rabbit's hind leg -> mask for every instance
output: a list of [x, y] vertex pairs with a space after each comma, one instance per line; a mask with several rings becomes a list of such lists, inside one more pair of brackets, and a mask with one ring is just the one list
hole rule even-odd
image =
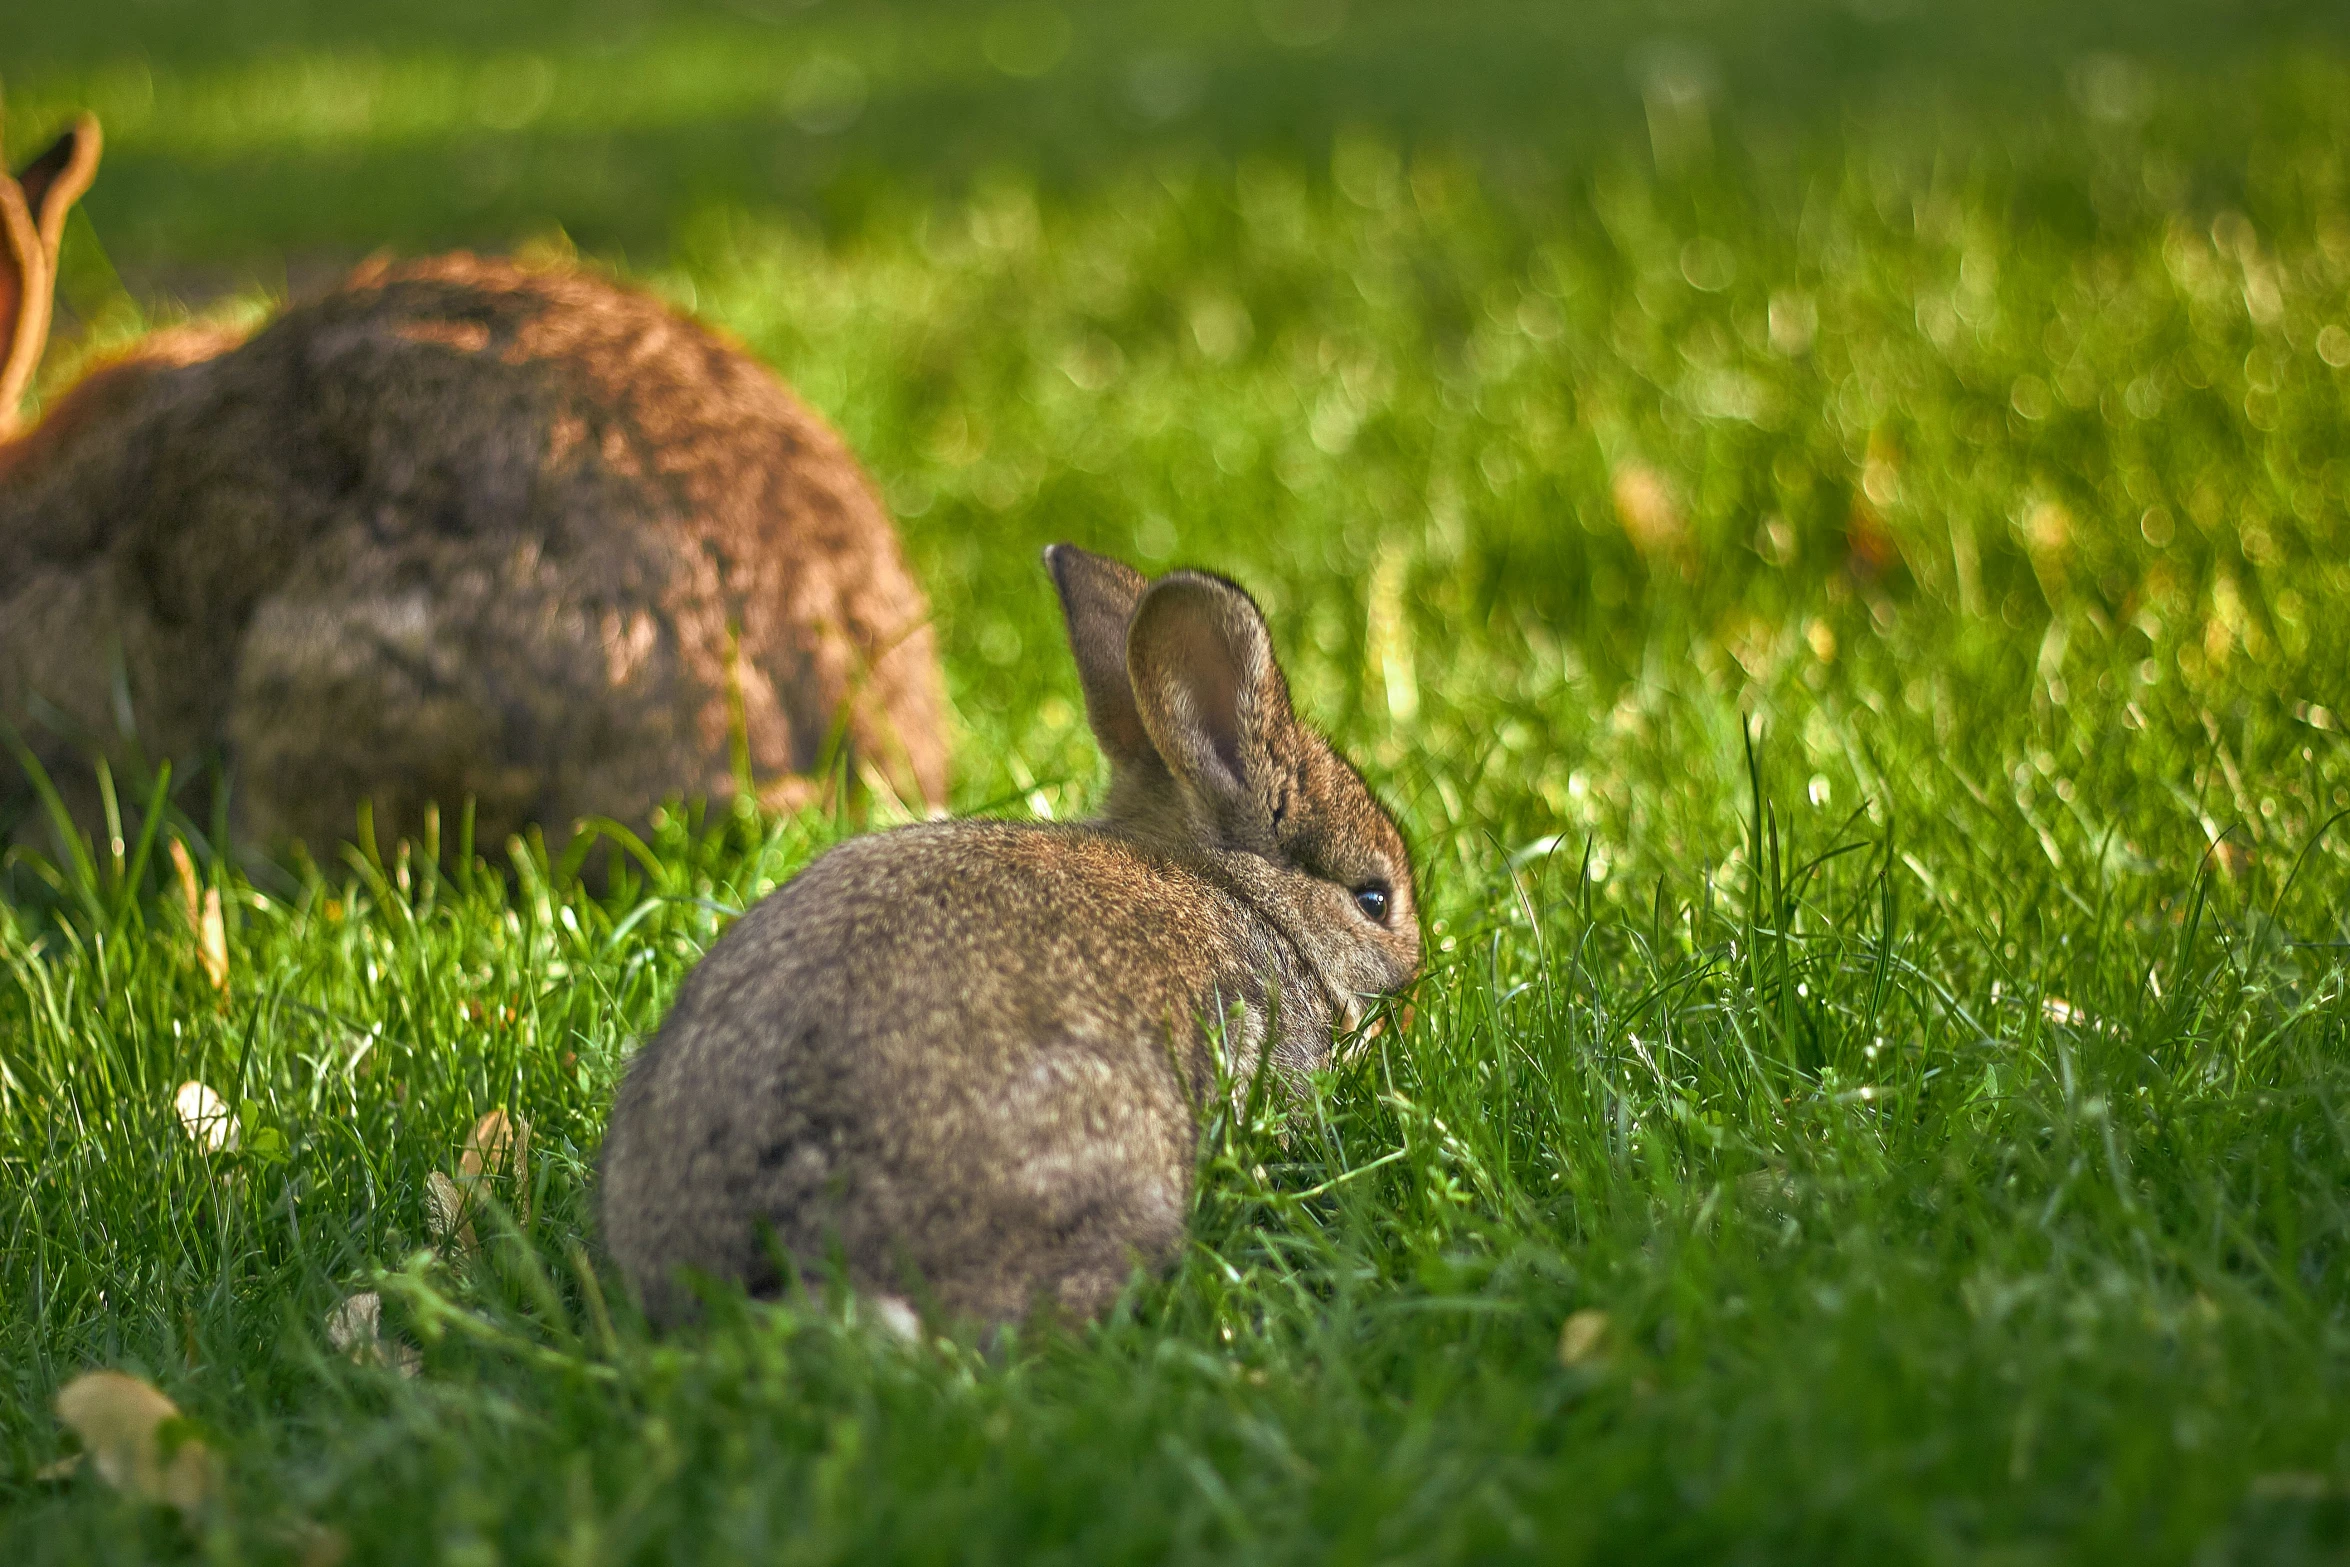
[[969, 1096], [902, 1093], [903, 1109], [893, 1113], [899, 1167], [893, 1180], [866, 1183], [874, 1209], [843, 1226], [851, 1266], [869, 1285], [927, 1293], [952, 1314], [999, 1323], [1041, 1312], [1075, 1322], [1095, 1318], [1115, 1300], [1139, 1267], [1156, 1272], [1180, 1253], [1190, 1208], [1195, 1132], [1174, 1078], [1144, 1054], [1109, 1047], [1102, 1041], [1061, 1036], [1037, 1043], [1014, 1073]]

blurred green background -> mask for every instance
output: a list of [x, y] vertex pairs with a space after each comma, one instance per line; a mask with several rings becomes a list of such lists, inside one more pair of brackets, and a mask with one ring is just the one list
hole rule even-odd
[[[640, 276], [752, 344], [841, 425], [882, 482], [935, 589], [959, 692], [972, 698], [971, 653], [1056, 655], [1031, 546], [1065, 534], [1160, 565], [1181, 557], [1254, 572], [1348, 661], [1368, 653], [1359, 580], [1389, 548], [1408, 600], [1480, 622], [1505, 600], [1618, 672], [1637, 666], [1665, 617], [1721, 644], [1833, 591], [2040, 625], [2054, 606], [2027, 517], [2064, 532], [2065, 583], [2115, 618], [2201, 591], [2220, 554], [2252, 569], [2233, 591], [2264, 613], [2263, 564], [2290, 576], [2291, 530], [2267, 563], [2197, 529], [2150, 561], [2131, 526], [2159, 490], [2180, 510], [2209, 451], [2249, 435], [2236, 386], [2261, 368], [2251, 337], [2219, 354], [2212, 403], [2156, 419], [2073, 417], [2132, 356], [2198, 341], [2186, 317], [2110, 310], [2114, 268], [2167, 288], [2166, 235], [2195, 234], [2227, 273], [2238, 224], [2258, 257], [2339, 252], [2343, 62], [2350, 12], [2325, 4], [1943, 5], [1914, 0], [1589, 6], [1312, 0], [1166, 5], [731, 3], [334, 7], [242, 1], [48, 8], [12, 23], [4, 67], [9, 145], [23, 158], [73, 109], [94, 107], [108, 127], [107, 163], [69, 242], [57, 362], [181, 309], [314, 288], [372, 250], [567, 245]], [[2276, 509], [2300, 517], [2327, 488], [2327, 453], [2283, 429]]]
[[[2350, 30], [2341, 6], [2296, 1], [1942, 5], [1923, 0], [1538, 4], [1517, 0], [1213, 0], [1100, 4], [706, 0], [341, 7], [268, 0], [33, 7], [11, 20], [5, 60], [12, 144], [22, 149], [69, 105], [95, 107], [110, 127], [109, 170], [89, 208], [119, 262], [141, 268], [198, 261], [267, 270], [281, 255], [508, 242], [558, 224], [587, 249], [650, 263], [670, 253], [681, 229], [711, 207], [796, 215], [841, 242], [1005, 169], [1069, 195], [1103, 188], [1170, 158], [1270, 156], [1321, 168], [1339, 130], [1369, 130], [1408, 150], [1455, 149], [1530, 202], [1553, 201], [1694, 101], [1716, 122], [1713, 152], [1740, 173], [1774, 166], [1793, 177], [1805, 144], [1883, 114], [1957, 155], [1981, 154], [2067, 91], [2097, 95], [2093, 55], [2123, 57], [2155, 76], [2229, 77], [2301, 48], [2337, 48]], [[2190, 169], [2211, 197], [2244, 199], [2244, 169]], [[2105, 109], [2160, 113], [2121, 90]], [[2256, 119], [2263, 106], [2239, 95], [2231, 112]]]

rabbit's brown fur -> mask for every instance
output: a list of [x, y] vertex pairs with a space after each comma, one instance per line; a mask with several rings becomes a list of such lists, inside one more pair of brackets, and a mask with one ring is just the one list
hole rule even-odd
[[1361, 1023], [1371, 1000], [1409, 984], [1420, 960], [1411, 870], [1398, 832], [1351, 767], [1293, 713], [1260, 614], [1236, 586], [1185, 571], [1149, 584], [1124, 566], [1062, 545], [1050, 552], [1094, 728], [1114, 771], [1106, 814], [1078, 826], [971, 820], [911, 827], [838, 846], [744, 916], [691, 975], [660, 1033], [631, 1064], [602, 1154], [607, 1244], [660, 1320], [691, 1310], [681, 1269], [774, 1291], [782, 1256], [819, 1269], [835, 1251], [858, 1287], [930, 1299], [952, 1315], [1006, 1321], [1040, 1304], [1082, 1318], [1103, 1309], [1139, 1265], [1161, 1266], [1178, 1251], [1188, 1216], [1201, 1110], [1218, 1085], [1217, 1037], [1243, 1082], [1264, 1062], [1283, 1080], [1327, 1062], [1335, 1031]]
[[[738, 745], [760, 785], [783, 791], [845, 744], [913, 800], [940, 802], [946, 774], [943, 702], [926, 607], [876, 493], [838, 437], [761, 366], [650, 298], [572, 267], [536, 268], [462, 255], [364, 267], [326, 296], [287, 308], [245, 342], [199, 331], [161, 334], [85, 378], [28, 434], [0, 448], [0, 716], [27, 734], [54, 776], [86, 773], [79, 750], [119, 751], [124, 717], [153, 758], [224, 747], [236, 769], [241, 828], [254, 839], [328, 845], [351, 834], [360, 800], [373, 799], [378, 833], [416, 832], [426, 805], [476, 802], [480, 839], [597, 814], [641, 821], [663, 797], [733, 795]], [[25, 297], [45, 296], [54, 243], [33, 248]]]

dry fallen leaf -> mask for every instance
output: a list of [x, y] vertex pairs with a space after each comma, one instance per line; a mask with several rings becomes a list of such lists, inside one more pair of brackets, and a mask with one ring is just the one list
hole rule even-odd
[[531, 1131], [527, 1121], [500, 1108], [485, 1113], [470, 1130], [460, 1157], [458, 1183], [464, 1190], [469, 1210], [478, 1206], [482, 1194], [493, 1189], [489, 1182], [505, 1182], [505, 1205], [523, 1225], [529, 1223], [528, 1149]]
[[327, 1335], [330, 1342], [338, 1351], [360, 1358], [378, 1343], [381, 1306], [380, 1294], [372, 1291], [356, 1293], [344, 1300], [327, 1318]]
[[236, 1116], [225, 1100], [202, 1082], [191, 1080], [181, 1084], [176, 1091], [174, 1104], [184, 1129], [204, 1152], [215, 1153], [235, 1150], [239, 1145], [240, 1131]]
[[530, 1133], [528, 1122], [495, 1108], [480, 1118], [469, 1132], [460, 1161], [460, 1175], [476, 1180], [486, 1175], [511, 1178], [518, 1187], [527, 1183], [527, 1152]]
[[1574, 1367], [1589, 1363], [1600, 1357], [1610, 1324], [1608, 1313], [1595, 1309], [1584, 1309], [1571, 1315], [1562, 1326], [1559, 1342], [1558, 1355], [1563, 1366]]
[[175, 868], [187, 918], [191, 930], [199, 930], [201, 922], [201, 901], [198, 876], [184, 842], [177, 838], [169, 840], [169, 853]]
[[458, 1241], [468, 1251], [474, 1247], [468, 1195], [447, 1174], [436, 1170], [428, 1175], [425, 1194], [428, 1225], [437, 1239]]
[[225, 993], [228, 985], [228, 961], [222, 905], [218, 888], [201, 889], [198, 875], [183, 841], [173, 838], [169, 845], [189, 925], [197, 940], [196, 954], [200, 966], [214, 987]]
[[327, 1316], [326, 1335], [335, 1349], [359, 1364], [389, 1365], [404, 1376], [416, 1376], [420, 1368], [420, 1356], [412, 1346], [396, 1342], [387, 1344], [381, 1335], [381, 1296], [375, 1291], [364, 1291], [350, 1296]]
[[453, 1241], [469, 1252], [479, 1249], [474, 1220], [484, 1200], [501, 1183], [506, 1183], [506, 1205], [521, 1223], [528, 1224], [528, 1164], [529, 1124], [500, 1108], [486, 1113], [469, 1129], [454, 1178], [437, 1170], [428, 1175], [426, 1193], [427, 1218], [436, 1237]]
[[121, 1372], [86, 1372], [61, 1390], [55, 1403], [60, 1420], [81, 1440], [91, 1465], [111, 1486], [139, 1498], [172, 1506], [185, 1515], [194, 1515], [216, 1494], [220, 1481], [218, 1460], [199, 1440], [184, 1436], [166, 1455], [163, 1427], [181, 1416], [173, 1402], [150, 1384]]
[[220, 893], [217, 888], [207, 888], [204, 895], [198, 951], [200, 963], [214, 988], [225, 993], [229, 982], [229, 963], [225, 937], [225, 928]]

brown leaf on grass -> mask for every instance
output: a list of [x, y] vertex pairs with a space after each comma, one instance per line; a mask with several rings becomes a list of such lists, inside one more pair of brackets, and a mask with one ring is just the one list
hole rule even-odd
[[499, 1108], [482, 1116], [469, 1131], [460, 1161], [460, 1174], [471, 1180], [493, 1175], [513, 1180], [519, 1186], [527, 1182], [527, 1154], [530, 1131], [528, 1122]]
[[468, 1253], [479, 1249], [474, 1221], [485, 1199], [503, 1186], [502, 1201], [519, 1222], [528, 1224], [528, 1166], [529, 1124], [500, 1108], [483, 1115], [468, 1131], [455, 1178], [436, 1170], [428, 1176], [426, 1194], [427, 1217], [436, 1237], [456, 1242]]
[[504, 1202], [520, 1223], [529, 1223], [528, 1150], [531, 1130], [527, 1121], [498, 1107], [483, 1115], [469, 1131], [459, 1165], [459, 1183], [465, 1187], [470, 1206], [495, 1182], [504, 1184]]
[[90, 1464], [108, 1484], [130, 1495], [171, 1506], [191, 1518], [216, 1495], [221, 1481], [218, 1460], [200, 1440], [184, 1435], [171, 1442], [166, 1426], [182, 1417], [175, 1404], [150, 1384], [121, 1372], [97, 1371], [79, 1376], [59, 1392], [55, 1405], [61, 1422], [81, 1440]]

